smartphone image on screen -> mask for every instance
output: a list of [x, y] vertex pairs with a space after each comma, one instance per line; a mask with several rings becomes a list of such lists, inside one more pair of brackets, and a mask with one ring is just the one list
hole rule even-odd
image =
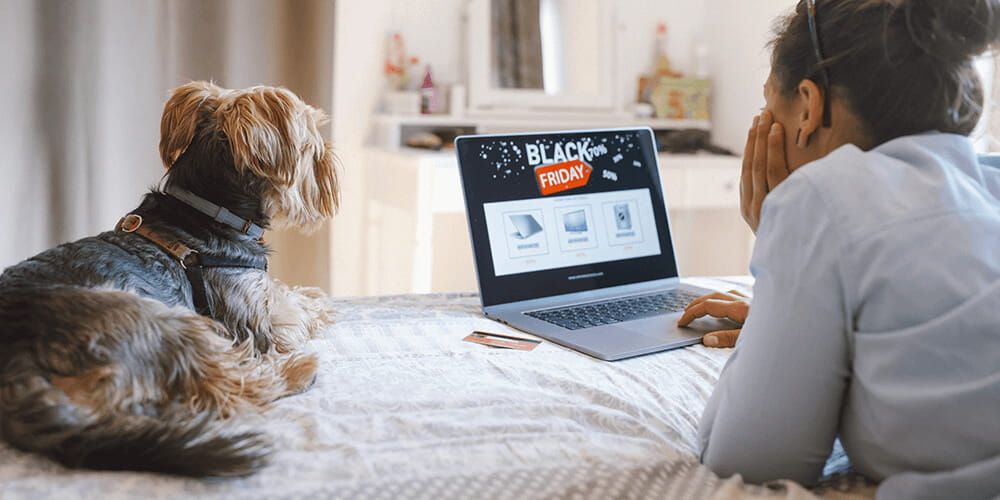
[[628, 204], [617, 204], [613, 206], [614, 210], [616, 226], [618, 230], [628, 230], [632, 229], [632, 223]]

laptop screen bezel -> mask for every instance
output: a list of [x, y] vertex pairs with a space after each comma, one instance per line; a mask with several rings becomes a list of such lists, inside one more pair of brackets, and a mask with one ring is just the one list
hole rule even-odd
[[[467, 215], [467, 219], [480, 292], [483, 306], [491, 306], [574, 293], [679, 277], [679, 273], [670, 230], [670, 223], [659, 173], [659, 162], [654, 134], [649, 127], [617, 128], [542, 132], [510, 134], [475, 135], [459, 136], [454, 141]], [[616, 132], [638, 132], [643, 155], [652, 160], [644, 163], [650, 178], [650, 194], [660, 245], [659, 255], [500, 276], [495, 276], [482, 196], [472, 184], [472, 170], [483, 166], [477, 161], [463, 161], [463, 149], [486, 140], [522, 139], [537, 136], [575, 135]], [[594, 277], [569, 280], [569, 276], [588, 276]]]

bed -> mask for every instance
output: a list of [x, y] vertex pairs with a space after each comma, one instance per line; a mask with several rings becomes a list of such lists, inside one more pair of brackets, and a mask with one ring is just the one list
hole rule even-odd
[[[322, 356], [317, 384], [305, 394], [281, 400], [265, 414], [251, 417], [251, 424], [272, 434], [278, 449], [271, 465], [255, 476], [237, 479], [195, 480], [147, 474], [75, 471], [0, 444], [0, 497], [6, 498], [372, 498], [742, 498], [747, 497], [810, 498], [814, 495], [843, 498], [869, 498], [875, 487], [848, 471], [842, 453], [828, 465], [829, 478], [813, 492], [787, 481], [763, 487], [744, 484], [739, 477], [721, 479], [698, 463], [695, 450], [698, 418], [730, 351], [699, 346], [612, 363], [602, 362], [546, 342], [529, 352], [492, 348], [461, 341], [471, 330], [510, 331], [482, 317], [475, 294], [435, 294], [337, 300], [337, 321], [309, 346]], [[731, 284], [702, 282], [698, 285], [733, 288]]]

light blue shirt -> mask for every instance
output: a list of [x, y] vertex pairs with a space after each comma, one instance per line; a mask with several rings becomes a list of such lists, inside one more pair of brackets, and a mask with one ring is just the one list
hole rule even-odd
[[895, 139], [866, 153], [850, 144], [795, 171], [766, 198], [750, 270], [756, 279], [751, 311], [735, 349], [707, 406], [700, 428], [703, 462], [722, 476], [739, 473], [752, 482], [786, 478], [808, 485], [816, 483], [838, 435], [855, 469], [881, 483], [879, 498], [990, 498], [1000, 494], [1000, 170], [979, 163], [970, 140], [959, 135], [931, 133]]

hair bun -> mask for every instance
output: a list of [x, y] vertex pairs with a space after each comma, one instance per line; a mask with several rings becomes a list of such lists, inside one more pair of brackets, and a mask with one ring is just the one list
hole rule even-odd
[[1000, 44], [1000, 0], [904, 0], [901, 6], [906, 27], [914, 41], [923, 51], [948, 64], [963, 64]]

